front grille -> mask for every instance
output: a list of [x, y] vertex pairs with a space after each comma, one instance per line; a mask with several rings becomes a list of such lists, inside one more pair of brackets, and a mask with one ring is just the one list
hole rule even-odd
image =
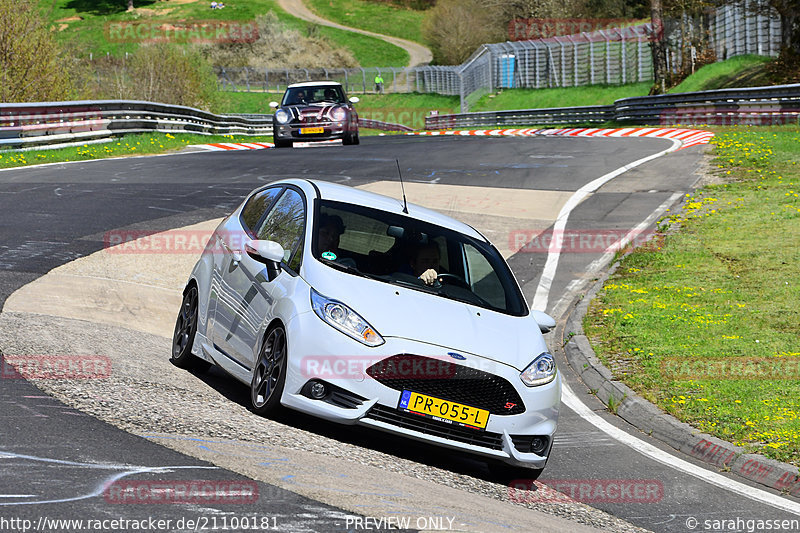
[[484, 371], [442, 360], [416, 355], [400, 354], [381, 360], [367, 369], [367, 374], [385, 386], [399, 391], [407, 390], [487, 410], [493, 415], [513, 415], [523, 413], [526, 409], [518, 393], [506, 379]]
[[376, 404], [365, 417], [406, 429], [414, 430], [418, 432], [464, 443], [502, 451], [502, 436], [496, 433], [465, 428], [456, 425], [436, 421], [422, 416], [405, 413], [399, 410]]

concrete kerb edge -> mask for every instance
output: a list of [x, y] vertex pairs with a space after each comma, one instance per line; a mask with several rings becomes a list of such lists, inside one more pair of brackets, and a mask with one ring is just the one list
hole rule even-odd
[[559, 322], [559, 326], [554, 337], [561, 344], [568, 363], [587, 387], [606, 406], [613, 405], [615, 414], [644, 433], [654, 437], [675, 449], [703, 462], [769, 488], [800, 498], [800, 472], [797, 467], [758, 455], [745, 453], [744, 449], [705, 433], [673, 417], [640, 396], [622, 382], [615, 380], [611, 371], [600, 362], [583, 330], [582, 323], [590, 304], [619, 265], [618, 261], [604, 268], [602, 275], [586, 290], [577, 295]]

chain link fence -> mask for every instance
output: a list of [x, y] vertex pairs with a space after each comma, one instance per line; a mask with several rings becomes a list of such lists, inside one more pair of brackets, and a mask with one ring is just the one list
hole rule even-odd
[[[506, 88], [552, 88], [575, 87], [599, 84], [614, 85], [649, 81], [653, 79], [651, 43], [654, 31], [649, 23], [619, 28], [613, 28], [562, 36], [482, 45], [466, 62], [456, 66], [429, 66], [409, 68], [380, 67], [347, 69], [285, 69], [217, 68], [219, 84], [222, 90], [243, 91], [283, 92], [288, 84], [305, 81], [328, 80], [341, 82], [348, 93], [408, 92], [431, 93], [460, 96], [461, 112], [467, 112], [481, 96]], [[684, 28], [697, 26], [697, 31], [708, 31], [708, 41], [715, 51], [718, 61], [746, 53], [776, 56], [779, 51], [781, 26], [779, 16], [767, 9], [764, 0], [741, 0], [721, 7], [712, 15], [708, 27], [689, 20], [677, 20], [668, 25], [666, 39], [672, 52], [669, 56], [670, 68], [676, 71], [682, 68], [684, 41], [688, 36]], [[377, 74], [384, 79], [380, 87], [374, 83]]]
[[710, 23], [710, 37], [718, 60], [724, 60], [738, 55], [753, 54], [776, 57], [780, 52], [781, 38], [781, 21], [779, 15], [773, 10], [768, 8], [764, 0], [743, 0], [736, 2], [732, 2], [718, 8]]
[[[648, 43], [650, 26], [646, 24], [619, 29], [612, 29], [553, 38], [482, 45], [464, 64], [456, 66], [429, 66], [408, 68], [300, 69], [216, 68], [221, 90], [282, 93], [289, 84], [315, 80], [340, 81], [348, 93], [406, 92], [434, 93], [460, 96], [462, 109], [465, 113], [481, 96], [500, 88], [545, 88], [605, 84], [616, 85], [652, 79], [652, 59]], [[378, 86], [374, 81], [378, 74], [384, 79], [382, 86]]]

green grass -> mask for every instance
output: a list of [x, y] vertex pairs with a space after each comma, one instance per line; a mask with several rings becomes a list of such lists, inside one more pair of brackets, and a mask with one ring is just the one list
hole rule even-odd
[[472, 107], [470, 111], [486, 111], [518, 109], [568, 107], [598, 105], [608, 105], [621, 98], [646, 95], [650, 88], [651, 82], [616, 86], [597, 85], [577, 87], [542, 89], [504, 89], [493, 96], [489, 95], [483, 97]]
[[[455, 96], [413, 93], [407, 94], [390, 94], [380, 95], [351, 92], [349, 96], [358, 96], [360, 100], [355, 106], [361, 118], [403, 124], [418, 129], [424, 129], [424, 117], [433, 110], [437, 110], [441, 114], [456, 113], [459, 109], [459, 98]], [[214, 112], [223, 113], [251, 113], [270, 114], [269, 101], [280, 101], [282, 94], [272, 93], [220, 92], [220, 106]]]
[[[660, 222], [666, 233], [624, 259], [591, 307], [584, 326], [601, 360], [624, 382], [664, 410], [706, 432], [771, 458], [800, 465], [800, 346], [797, 341], [800, 331], [796, 310], [800, 295], [800, 277], [796, 276], [800, 258], [800, 174], [797, 147], [800, 142], [800, 127], [715, 128], [716, 173], [724, 182], [704, 187], [687, 198], [683, 208]], [[672, 364], [693, 364], [686, 376], [664, 371]], [[715, 365], [718, 360], [734, 366], [733, 379]], [[780, 369], [778, 379], [758, 364]]]
[[361, 0], [306, 0], [306, 5], [319, 16], [343, 25], [386, 35], [402, 38], [422, 44], [426, 44], [421, 31], [422, 23], [426, 16], [425, 12], [405, 8], [389, 4], [372, 2]]
[[718, 89], [730, 87], [745, 87], [765, 85], [771, 85], [763, 76], [765, 64], [772, 60], [768, 57], [752, 55], [742, 55], [723, 61], [704, 66], [668, 92], [673, 93], [689, 92]]
[[[208, 1], [202, 0], [193, 3], [179, 4], [149, 0], [135, 0], [136, 13], [125, 12], [126, 3], [120, 0], [40, 0], [41, 7], [55, 27], [57, 38], [75, 52], [84, 55], [91, 53], [96, 57], [110, 54], [118, 57], [136, 50], [138, 43], [118, 42], [108, 38], [106, 30], [108, 23], [124, 21], [168, 22], [182, 20], [212, 20], [235, 21], [246, 23], [254, 20], [256, 16], [274, 11], [282, 23], [305, 34], [316, 33], [351, 51], [362, 66], [405, 66], [409, 59], [408, 53], [402, 49], [379, 39], [333, 28], [323, 27], [300, 20], [288, 14], [279, 8], [276, 0], [252, 0], [231, 2], [222, 10], [210, 10]], [[57, 22], [56, 21], [80, 16], [81, 20]]]
[[188, 145], [195, 144], [204, 144], [218, 142], [272, 142], [272, 136], [257, 137], [235, 136], [211, 136], [188, 134], [172, 134], [155, 133], [130, 135], [106, 143], [90, 144], [74, 147], [47, 150], [13, 151], [0, 153], [0, 168], [6, 168], [48, 163], [88, 160], [115, 157], [162, 153], [181, 149]]

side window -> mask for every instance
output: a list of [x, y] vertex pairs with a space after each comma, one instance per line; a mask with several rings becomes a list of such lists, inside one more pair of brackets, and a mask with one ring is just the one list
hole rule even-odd
[[500, 309], [506, 309], [506, 297], [504, 287], [495, 270], [484, 255], [478, 249], [467, 243], [463, 244], [468, 281], [473, 292], [488, 302], [493, 306]]
[[295, 272], [300, 264], [302, 251], [301, 247], [305, 224], [305, 209], [302, 197], [295, 190], [287, 189], [274, 206], [256, 232], [258, 240], [271, 240], [279, 243], [284, 249], [284, 260]]
[[270, 207], [282, 189], [282, 187], [273, 187], [260, 192], [249, 199], [245, 205], [241, 213], [241, 221], [246, 231], [254, 236], [256, 226], [266, 210]]

